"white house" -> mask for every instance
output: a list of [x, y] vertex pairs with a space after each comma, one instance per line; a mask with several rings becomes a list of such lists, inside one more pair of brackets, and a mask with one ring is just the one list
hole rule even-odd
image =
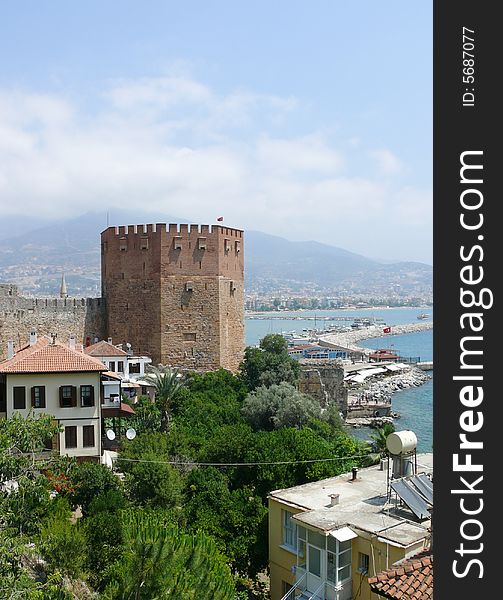
[[[117, 407], [123, 394], [133, 401], [140, 394], [145, 395], [149, 393], [147, 382], [142, 381], [146, 366], [152, 362], [149, 356], [135, 356], [119, 347], [113, 345], [110, 337], [108, 341], [102, 340], [84, 349], [85, 353], [101, 361], [107, 366], [110, 377], [106, 377], [104, 383], [104, 407]], [[119, 378], [113, 377], [113, 373], [117, 374]]]
[[53, 449], [58, 451], [62, 455], [98, 460], [101, 455], [101, 418], [100, 401], [102, 393], [102, 375], [107, 369], [102, 362], [75, 348], [74, 338], [70, 338], [70, 345], [65, 345], [46, 338], [38, 339], [33, 331], [28, 345], [14, 352], [13, 343], [9, 344], [7, 359], [0, 363], [0, 416], [9, 417], [17, 413], [26, 417], [30, 412], [51, 414], [64, 429], [53, 443]]

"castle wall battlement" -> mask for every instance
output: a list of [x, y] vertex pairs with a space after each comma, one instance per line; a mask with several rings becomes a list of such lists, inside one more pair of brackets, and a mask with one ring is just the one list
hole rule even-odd
[[154, 224], [129, 225], [119, 226], [113, 226], [106, 229], [103, 233], [113, 231], [113, 235], [140, 235], [158, 233], [166, 233], [177, 234], [181, 233], [196, 234], [220, 234], [225, 235], [239, 239], [243, 237], [243, 230], [225, 227], [221, 225], [193, 224], [154, 223]]
[[8, 340], [13, 340], [16, 347], [22, 347], [27, 343], [31, 331], [35, 330], [39, 335], [47, 335], [56, 334], [59, 339], [66, 341], [71, 333], [75, 335], [78, 342], [85, 344], [87, 338], [92, 343], [95, 338], [102, 339], [106, 337], [106, 304], [103, 298], [30, 298], [21, 296], [17, 294], [7, 296], [0, 293], [0, 359], [5, 357]]
[[242, 356], [244, 345], [244, 278], [243, 231], [218, 225], [172, 224], [148, 224], [111, 227], [101, 233], [102, 273], [102, 295], [108, 302], [108, 334], [119, 342], [128, 340], [137, 351], [151, 355], [154, 362], [198, 369], [213, 369], [222, 366], [236, 371]]
[[13, 339], [17, 348], [25, 345], [33, 328], [41, 335], [57, 334], [58, 338], [65, 340], [72, 334], [83, 343], [112, 337], [116, 343], [129, 342], [137, 353], [150, 355], [154, 361], [197, 370], [210, 370], [221, 367], [236, 371], [242, 358], [244, 347], [244, 282], [243, 231], [218, 225], [150, 223], [106, 228], [101, 234], [102, 298], [27, 298], [19, 295], [16, 285], [0, 283], [0, 358], [5, 356], [8, 339]]

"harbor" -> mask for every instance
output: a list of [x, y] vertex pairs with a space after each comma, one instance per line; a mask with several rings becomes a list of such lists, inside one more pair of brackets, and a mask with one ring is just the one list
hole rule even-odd
[[[346, 358], [342, 360], [346, 376], [364, 370], [365, 380], [362, 384], [345, 382], [348, 389], [348, 405], [347, 424], [359, 439], [370, 439], [373, 428], [382, 426], [385, 422], [392, 422], [397, 430], [412, 428], [420, 433], [422, 451], [431, 451], [432, 439], [432, 416], [433, 370], [432, 339], [433, 317], [422, 318], [424, 313], [419, 308], [370, 309], [350, 311], [340, 310], [328, 311], [327, 317], [345, 316], [345, 322], [324, 323], [325, 327], [318, 332], [314, 330], [314, 317], [321, 323], [319, 311], [292, 313], [295, 331], [285, 332], [284, 319], [273, 319], [277, 314], [260, 315], [263, 319], [246, 319], [247, 344], [258, 344], [260, 339], [269, 333], [280, 333], [299, 346], [315, 345], [329, 351], [338, 347], [347, 349]], [[367, 375], [370, 369], [382, 368], [383, 364], [369, 361], [369, 356], [385, 348], [400, 359], [387, 361], [388, 366], [403, 364], [399, 371]], [[349, 327], [352, 322], [375, 318], [380, 320], [363, 327]], [[383, 332], [389, 326], [390, 332]]]

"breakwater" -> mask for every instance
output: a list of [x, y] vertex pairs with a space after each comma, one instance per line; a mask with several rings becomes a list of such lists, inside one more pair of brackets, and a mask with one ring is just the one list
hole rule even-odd
[[374, 325], [351, 331], [343, 332], [337, 332], [321, 336], [319, 340], [323, 345], [344, 347], [353, 351], [368, 354], [369, 350], [358, 345], [359, 341], [372, 338], [389, 338], [395, 335], [399, 335], [419, 332], [432, 329], [433, 325], [433, 321], [395, 325], [388, 326], [392, 329], [390, 333], [384, 333], [384, 327], [379, 325]]

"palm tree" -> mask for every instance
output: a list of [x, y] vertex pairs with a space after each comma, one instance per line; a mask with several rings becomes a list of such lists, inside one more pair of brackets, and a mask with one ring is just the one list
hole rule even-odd
[[169, 428], [172, 401], [177, 394], [185, 385], [185, 381], [181, 373], [175, 368], [160, 365], [157, 367], [150, 367], [149, 372], [143, 379], [155, 387], [155, 402], [161, 413], [160, 432], [167, 432]]
[[395, 426], [391, 423], [385, 423], [383, 427], [377, 429], [375, 434], [370, 437], [372, 438], [375, 451], [383, 455], [387, 453], [387, 449], [386, 442], [388, 436], [395, 431]]

